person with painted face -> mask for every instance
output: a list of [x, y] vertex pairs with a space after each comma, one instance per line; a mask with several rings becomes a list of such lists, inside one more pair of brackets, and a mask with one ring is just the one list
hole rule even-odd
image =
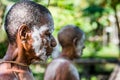
[[58, 34], [58, 40], [62, 48], [62, 50], [60, 56], [52, 61], [48, 66], [45, 72], [44, 80], [80, 80], [80, 78], [76, 68], [75, 67], [72, 63], [72, 60], [75, 59], [79, 58], [82, 54], [82, 49], [83, 51], [84, 45], [85, 35], [83, 31], [76, 26], [72, 25], [67, 25], [61, 29]]
[[56, 42], [53, 36], [52, 37], [52, 33], [54, 29], [54, 25], [52, 16], [49, 10], [43, 6], [34, 2], [30, 1], [20, 1], [13, 5], [11, 9], [8, 12], [6, 16], [4, 24], [5, 30], [7, 34], [9, 42], [8, 48], [6, 53], [3, 59], [1, 60], [0, 61], [0, 80], [34, 80], [34, 78], [30, 69], [29, 70], [29, 65], [37, 61], [45, 61], [50, 54], [51, 56], [51, 53], [53, 49], [56, 45]]

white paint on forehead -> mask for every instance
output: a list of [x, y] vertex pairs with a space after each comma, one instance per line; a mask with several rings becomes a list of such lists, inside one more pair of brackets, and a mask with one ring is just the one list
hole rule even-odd
[[46, 30], [49, 30], [50, 34], [51, 33], [55, 30], [54, 29], [53, 25], [48, 25], [46, 24], [39, 27], [37, 26], [32, 27], [35, 28], [32, 30], [39, 31], [41, 33]]
[[45, 25], [41, 26], [38, 30], [40, 33], [40, 35], [43, 31], [47, 30], [50, 30], [48, 26], [47, 28], [47, 25]]
[[80, 80], [79, 77], [78, 71], [77, 70], [73, 64], [70, 64], [69, 68], [70, 72], [74, 75], [77, 80]]
[[[60, 66], [60, 64], [64, 62], [67, 61], [64, 59], [63, 58], [56, 59], [52, 61], [52, 63], [51, 62], [46, 71], [46, 73], [51, 73], [52, 72], [52, 74], [49, 75], [50, 78], [47, 78], [50, 79], [50, 78], [54, 78], [56, 74], [56, 72], [59, 66]], [[48, 75], [47, 76], [48, 76]], [[47, 80], [47, 79], [46, 79]]]
[[54, 25], [50, 23], [46, 24], [40, 27], [40, 28], [45, 29], [45, 28], [49, 29], [49, 31], [51, 34], [54, 30]]

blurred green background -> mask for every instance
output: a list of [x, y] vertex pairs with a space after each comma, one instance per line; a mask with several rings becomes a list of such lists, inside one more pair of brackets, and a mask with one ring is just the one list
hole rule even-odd
[[[86, 48], [85, 48], [82, 56], [81, 59], [86, 60], [88, 59], [92, 62], [87, 63], [87, 66], [86, 63], [84, 61], [80, 63], [79, 60], [75, 64], [81, 76], [81, 80], [108, 80], [109, 77], [114, 68], [117, 63], [116, 61], [120, 58], [119, 53], [120, 48], [118, 47], [119, 39], [118, 34], [120, 31], [119, 25], [120, 11], [120, 1], [118, 0], [32, 0], [47, 7], [50, 11], [52, 15], [54, 20], [54, 25], [55, 29], [53, 34], [55, 38], [57, 38], [57, 34], [60, 29], [64, 26], [68, 24], [71, 24], [79, 26], [85, 33], [86, 35], [86, 40], [85, 42]], [[4, 23], [4, 17], [11, 5], [20, 0], [0, 0], [0, 46], [0, 57], [1, 59], [4, 55], [6, 51], [8, 44], [7, 38], [5, 33], [3, 25]], [[43, 80], [44, 73], [46, 65], [47, 64], [36, 64], [30, 66], [36, 79], [37, 80]], [[103, 64], [102, 60], [106, 60], [115, 61], [115, 63], [107, 63]], [[48, 59], [47, 63], [48, 63], [52, 60], [52, 56]], [[95, 63], [94, 60], [101, 60]], [[101, 63], [99, 64], [100, 61]]]

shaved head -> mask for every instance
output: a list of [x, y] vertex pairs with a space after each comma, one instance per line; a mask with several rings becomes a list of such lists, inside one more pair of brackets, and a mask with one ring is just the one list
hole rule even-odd
[[[85, 36], [83, 31], [78, 28], [77, 26], [71, 25], [66, 25], [68, 26], [64, 26], [60, 31], [58, 34], [58, 38], [59, 42], [60, 43], [62, 47], [66, 47], [71, 45], [72, 43], [70, 42], [74, 42], [73, 41], [76, 37], [77, 41], [81, 40], [83, 36]], [[76, 42], [76, 44], [77, 44], [77, 43]]]
[[[47, 24], [52, 25], [53, 25], [53, 21], [51, 17], [51, 15], [48, 9], [41, 5], [31, 1], [23, 1], [19, 2], [12, 6], [12, 7], [7, 14], [5, 20], [5, 29], [7, 33], [8, 38], [10, 42], [11, 43], [15, 42], [16, 36], [17, 31], [19, 27], [23, 24], [26, 24], [30, 29], [34, 26], [41, 26], [46, 24], [45, 22], [49, 22]], [[46, 19], [46, 20], [50, 19], [48, 20], [50, 21], [45, 21], [45, 17]]]

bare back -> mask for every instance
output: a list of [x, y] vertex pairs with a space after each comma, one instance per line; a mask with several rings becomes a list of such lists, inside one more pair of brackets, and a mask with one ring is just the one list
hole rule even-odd
[[76, 68], [74, 66], [69, 60], [62, 58], [57, 58], [59, 59], [54, 59], [48, 66], [46, 70], [45, 77], [44, 75], [44, 80], [79, 80], [79, 75]]

